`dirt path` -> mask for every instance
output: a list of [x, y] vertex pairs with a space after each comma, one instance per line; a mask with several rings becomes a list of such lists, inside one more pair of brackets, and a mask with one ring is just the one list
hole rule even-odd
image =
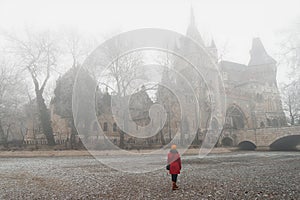
[[161, 169], [157, 171], [143, 174], [131, 174], [113, 170], [101, 164], [89, 156], [16, 158], [0, 158], [0, 199], [121, 199], [195, 199], [282, 199], [300, 199], [299, 177], [300, 177], [300, 152], [233, 152], [224, 154], [212, 154], [204, 158], [200, 159], [193, 156], [183, 156], [183, 170], [179, 177], [178, 185], [180, 186], [180, 190], [176, 191], [170, 191], [170, 177], [165, 169]]
[[[0, 158], [4, 158], [15, 157], [20, 158], [25, 157], [23, 158], [30, 157], [60, 157], [81, 156], [88, 156], [92, 155], [88, 152], [90, 151], [82, 150], [64, 150], [60, 151], [48, 150], [43, 150], [39, 151], [0, 151]], [[113, 151], [92, 151], [93, 155], [104, 155], [109, 154], [111, 155], [116, 154], [114, 155], [119, 154], [119, 152]], [[228, 153], [235, 149], [219, 148], [215, 148], [210, 152], [213, 153]], [[199, 154], [199, 149], [188, 149], [185, 153], [185, 155], [195, 155]], [[147, 153], [153, 151], [151, 150], [145, 150], [135, 151], [133, 150], [129, 152], [143, 153]]]

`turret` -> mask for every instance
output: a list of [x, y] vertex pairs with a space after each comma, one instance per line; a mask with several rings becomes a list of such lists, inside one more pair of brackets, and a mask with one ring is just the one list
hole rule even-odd
[[252, 43], [252, 47], [250, 53], [250, 60], [247, 69], [246, 73], [250, 80], [255, 80], [260, 84], [256, 85], [261, 88], [255, 87], [256, 91], [256, 96], [255, 100], [256, 104], [256, 116], [257, 124], [261, 126], [267, 125], [268, 126], [280, 126], [285, 124], [285, 118], [282, 107], [279, 92], [277, 85], [276, 76], [277, 69], [276, 62], [266, 51], [260, 39], [258, 38], [254, 38]]
[[250, 80], [256, 80], [264, 83], [269, 85], [270, 86], [276, 86], [276, 73], [277, 71], [276, 62], [266, 51], [260, 39], [258, 38], [254, 38], [252, 43], [252, 47], [250, 51], [250, 60], [248, 64], [248, 68], [247, 72]]
[[276, 64], [276, 62], [272, 57], [268, 55], [260, 39], [258, 38], [254, 38], [252, 43], [252, 47], [250, 51], [250, 60], [248, 66], [266, 65], [269, 64]]
[[210, 46], [208, 47], [207, 48], [210, 53], [210, 54], [217, 64], [218, 60], [218, 51], [216, 46], [214, 40], [212, 40]]

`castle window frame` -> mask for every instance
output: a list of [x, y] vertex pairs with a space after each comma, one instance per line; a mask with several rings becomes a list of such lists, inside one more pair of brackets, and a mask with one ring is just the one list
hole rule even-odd
[[108, 131], [108, 124], [109, 123], [105, 122], [103, 124], [103, 131]]
[[117, 132], [118, 128], [116, 123], [113, 123], [113, 132]]

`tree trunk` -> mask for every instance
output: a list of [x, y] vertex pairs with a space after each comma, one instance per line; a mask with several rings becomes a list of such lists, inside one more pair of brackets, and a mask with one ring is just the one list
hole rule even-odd
[[167, 144], [165, 142], [165, 141], [164, 137], [163, 132], [164, 131], [160, 130], [160, 134], [162, 146], [163, 145]]
[[294, 125], [295, 123], [294, 114], [293, 116], [292, 107], [290, 103], [289, 108], [289, 112], [291, 120], [291, 125]]
[[36, 92], [36, 96], [38, 111], [39, 117], [43, 131], [46, 137], [48, 145], [50, 146], [54, 146], [55, 145], [55, 141], [53, 133], [53, 128], [52, 130], [50, 115], [43, 98], [41, 92]]
[[198, 146], [199, 142], [199, 137], [200, 129], [198, 127], [196, 134], [195, 141], [196, 139], [196, 143]]
[[78, 135], [77, 130], [76, 130], [73, 117], [70, 119], [72, 121], [68, 124], [71, 124], [71, 130], [70, 143], [71, 149], [76, 149], [77, 147], [75, 139], [75, 136]]
[[124, 133], [121, 129], [120, 132], [120, 141], [119, 146], [122, 150], [124, 147]]
[[295, 120], [293, 115], [291, 115], [291, 125], [295, 125]]
[[0, 144], [4, 145], [6, 148], [7, 144], [7, 138], [5, 136], [1, 121], [0, 119]]

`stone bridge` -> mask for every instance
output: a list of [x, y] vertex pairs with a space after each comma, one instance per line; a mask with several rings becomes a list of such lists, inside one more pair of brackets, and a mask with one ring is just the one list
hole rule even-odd
[[237, 146], [241, 149], [248, 150], [260, 149], [283, 150], [295, 150], [300, 143], [300, 126], [291, 126], [293, 127], [267, 128], [256, 129], [240, 130], [225, 130], [220, 138], [220, 142], [222, 146]]

